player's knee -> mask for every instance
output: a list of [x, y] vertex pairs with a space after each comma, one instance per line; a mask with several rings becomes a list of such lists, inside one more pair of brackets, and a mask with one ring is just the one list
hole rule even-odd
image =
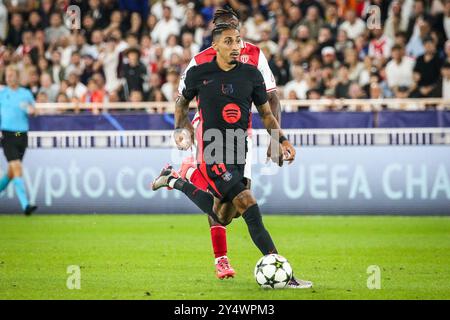
[[22, 174], [22, 166], [20, 161], [11, 161], [9, 165], [9, 170], [8, 171], [12, 177], [12, 178], [16, 177], [20, 177]]
[[257, 203], [256, 200], [250, 190], [244, 190], [234, 198], [233, 202], [235, 205], [239, 213], [242, 214], [249, 208]]

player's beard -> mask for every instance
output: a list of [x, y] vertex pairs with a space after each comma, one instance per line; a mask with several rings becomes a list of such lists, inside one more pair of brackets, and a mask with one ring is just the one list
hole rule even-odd
[[228, 63], [231, 65], [237, 65], [238, 64], [238, 60], [237, 59], [233, 59]]

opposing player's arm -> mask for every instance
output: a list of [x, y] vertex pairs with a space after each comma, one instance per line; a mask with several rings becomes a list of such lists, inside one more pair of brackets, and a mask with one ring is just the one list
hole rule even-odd
[[284, 160], [290, 163], [295, 159], [295, 154], [296, 152], [294, 148], [285, 136], [271, 110], [269, 103], [265, 102], [263, 105], [256, 106], [264, 126], [268, 132], [271, 137], [272, 143], [281, 144], [282, 153], [284, 156]]
[[[182, 91], [181, 95], [177, 98], [175, 106], [175, 130], [174, 135], [175, 141], [179, 149], [183, 149], [185, 150], [189, 148], [194, 140], [194, 129], [190, 120], [188, 116], [189, 110], [189, 106], [190, 102], [198, 93], [197, 86], [196, 88], [193, 70], [196, 67], [189, 69], [186, 74], [185, 81], [185, 87]], [[185, 131], [183, 130], [188, 130], [190, 139], [190, 141], [186, 141]]]

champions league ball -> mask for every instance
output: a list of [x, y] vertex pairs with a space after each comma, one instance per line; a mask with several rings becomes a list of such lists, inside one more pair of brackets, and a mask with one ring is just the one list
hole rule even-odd
[[277, 254], [268, 254], [270, 255], [263, 256], [257, 263], [255, 267], [254, 274], [256, 281], [262, 288], [275, 289], [280, 289], [286, 287], [293, 275], [292, 269], [289, 263], [286, 258]]

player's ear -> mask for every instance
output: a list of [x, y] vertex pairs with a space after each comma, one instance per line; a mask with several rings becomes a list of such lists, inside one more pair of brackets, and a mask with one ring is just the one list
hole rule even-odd
[[212, 43], [212, 47], [217, 53], [218, 51], [218, 46], [216, 42], [214, 40]]

